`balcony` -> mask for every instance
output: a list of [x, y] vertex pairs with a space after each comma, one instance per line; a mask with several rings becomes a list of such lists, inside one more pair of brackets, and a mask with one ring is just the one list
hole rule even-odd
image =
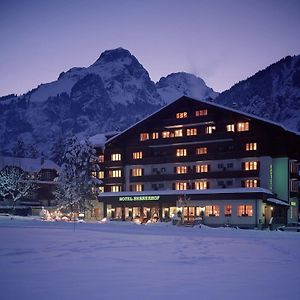
[[170, 174], [162, 173], [160, 174], [156, 173], [154, 174], [135, 177], [130, 176], [130, 182], [145, 182], [166, 181], [184, 181], [202, 179], [213, 179], [234, 178], [257, 177], [259, 177], [259, 171], [257, 170], [246, 171], [240, 170], [229, 170], [223, 171], [224, 170], [220, 171], [209, 172], [197, 173], [193, 172], [182, 174]]

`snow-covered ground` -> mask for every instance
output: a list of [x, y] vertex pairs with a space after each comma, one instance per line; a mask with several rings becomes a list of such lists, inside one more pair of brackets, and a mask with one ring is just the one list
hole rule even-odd
[[0, 300], [17, 299], [62, 299], [66, 300], [89, 299], [199, 299], [203, 300], [214, 299], [218, 300], [253, 299], [273, 300], [300, 299], [300, 233], [294, 233], [270, 231], [240, 230], [225, 228], [221, 229], [178, 227], [166, 224], [139, 225], [128, 223], [114, 222], [99, 224], [78, 223], [74, 233], [72, 223], [52, 222], [45, 222], [24, 218], [11, 219], [3, 216], [0, 219]]

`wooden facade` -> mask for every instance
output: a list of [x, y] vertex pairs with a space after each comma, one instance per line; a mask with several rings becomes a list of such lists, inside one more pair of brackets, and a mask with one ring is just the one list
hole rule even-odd
[[[117, 208], [121, 213], [121, 218], [134, 217], [128, 209], [138, 207], [143, 215], [153, 207], [157, 208], [156, 213], [160, 219], [172, 218], [171, 213], [163, 214], [169, 208], [180, 209], [184, 213], [186, 207], [195, 207], [193, 214], [197, 216], [201, 207], [201, 213], [205, 215], [206, 206], [218, 206], [218, 217], [210, 218], [208, 213], [206, 224], [218, 225], [227, 224], [249, 227], [265, 224], [279, 211], [285, 211], [285, 216], [278, 213], [278, 223], [287, 223], [286, 211], [289, 207], [289, 217], [292, 221], [298, 218], [300, 154], [300, 136], [275, 123], [209, 102], [182, 97], [121, 133], [109, 139], [103, 148], [97, 148], [100, 170], [98, 176], [103, 182], [101, 189], [104, 193], [98, 199], [104, 203], [104, 216], [109, 215]], [[251, 218], [245, 214], [239, 218], [225, 217], [225, 204], [231, 205], [236, 210], [251, 201]], [[115, 200], [124, 195], [147, 195], [142, 202], [129, 200], [125, 201]], [[147, 197], [156, 195], [161, 196], [157, 204]], [[188, 198], [183, 207], [177, 200]], [[235, 211], [230, 215], [238, 216], [239, 212]], [[257, 189], [258, 195], [252, 192]], [[292, 201], [294, 206], [289, 206]]]

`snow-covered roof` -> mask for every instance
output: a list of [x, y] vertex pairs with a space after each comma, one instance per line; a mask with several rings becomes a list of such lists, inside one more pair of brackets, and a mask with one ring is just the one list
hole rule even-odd
[[104, 147], [104, 146], [108, 139], [109, 139], [114, 136], [115, 136], [120, 133], [115, 131], [113, 132], [100, 133], [93, 136], [89, 137], [89, 141], [91, 142], [93, 146], [98, 147]]
[[200, 99], [192, 98], [187, 96], [183, 96], [176, 100], [164, 106], [160, 109], [154, 112], [126, 129], [115, 136], [111, 137], [107, 142], [108, 142], [116, 138], [132, 128], [141, 123], [147, 119], [171, 105], [175, 102], [183, 98], [185, 98], [196, 101], [220, 108], [233, 112], [240, 114], [246, 117], [252, 118], [258, 120], [274, 125], [280, 127], [284, 130], [300, 136], [300, 133], [295, 131], [290, 130], [281, 124], [255, 115], [238, 110], [209, 101]]
[[22, 158], [14, 157], [0, 156], [0, 169], [4, 168], [6, 166], [13, 166], [21, 168], [23, 171], [28, 172], [38, 172], [42, 169], [50, 169], [58, 171], [60, 170], [60, 168], [57, 164], [50, 160], [39, 158], [34, 159], [32, 158]]
[[221, 188], [220, 189], [216, 189], [194, 190], [156, 190], [137, 192], [105, 192], [100, 194], [99, 197], [120, 196], [129, 196], [152, 195], [180, 195], [184, 194], [186, 195], [201, 194], [205, 195], [212, 194], [226, 194], [249, 193], [264, 193], [272, 195], [272, 193], [270, 190], [262, 188], [229, 188], [223, 189], [225, 188]]
[[107, 138], [105, 134], [104, 133], [100, 133], [90, 137], [89, 140], [93, 145], [93, 146], [98, 147], [103, 147], [105, 144], [107, 140]]
[[288, 203], [278, 199], [274, 198], [268, 198], [267, 201], [272, 203], [286, 206], [290, 206]]

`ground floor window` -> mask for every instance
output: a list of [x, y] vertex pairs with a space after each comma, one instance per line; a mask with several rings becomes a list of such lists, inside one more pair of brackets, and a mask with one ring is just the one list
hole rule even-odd
[[237, 210], [237, 215], [240, 217], [247, 216], [252, 217], [253, 215], [253, 206], [251, 205], [238, 205]]
[[229, 217], [230, 216], [232, 215], [232, 205], [225, 205], [225, 211], [224, 212], [225, 216]]
[[216, 205], [212, 205], [210, 206], [205, 206], [205, 215], [208, 216], [213, 216], [215, 217], [218, 216], [216, 217], [220, 216], [220, 206]]

